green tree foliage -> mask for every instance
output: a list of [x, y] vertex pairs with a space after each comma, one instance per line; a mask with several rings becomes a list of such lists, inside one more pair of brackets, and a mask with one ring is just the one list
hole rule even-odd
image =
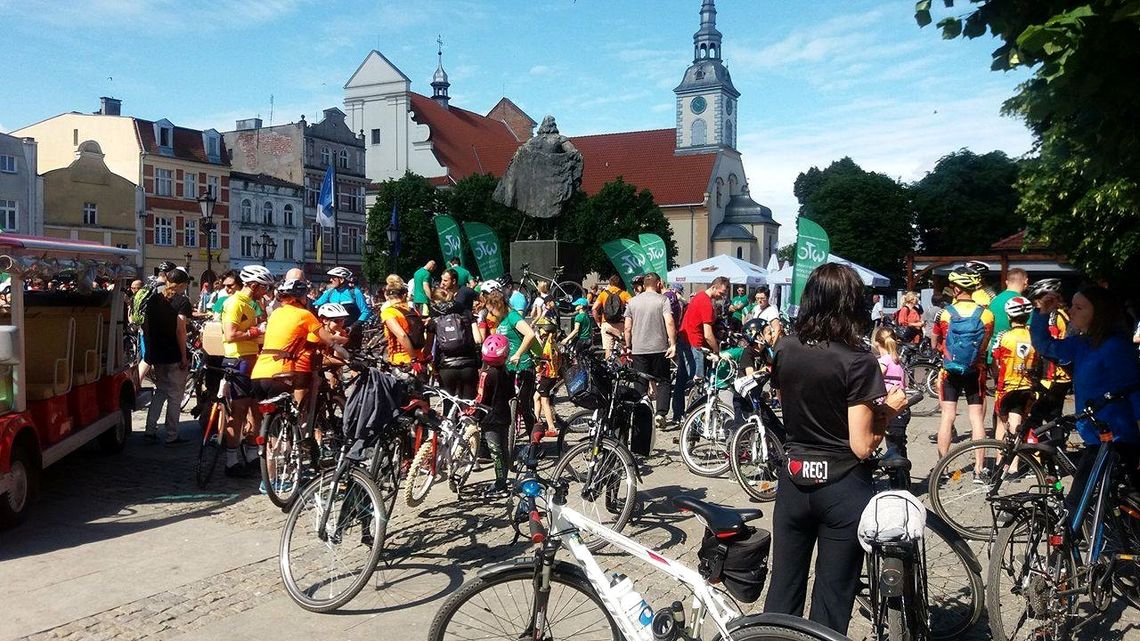
[[[417, 269], [430, 259], [441, 260], [441, 255], [433, 218], [436, 213], [445, 211], [446, 205], [443, 194], [429, 183], [424, 177], [408, 172], [399, 179], [392, 179], [381, 183], [377, 199], [367, 216], [367, 240], [365, 249], [364, 274], [369, 283], [381, 284], [389, 273], [395, 273], [407, 278]], [[386, 231], [389, 225], [393, 202], [397, 205], [401, 250], [398, 256], [391, 256]]]
[[[504, 267], [510, 269], [510, 242], [514, 240], [528, 220], [526, 216], [517, 210], [503, 205], [493, 200], [492, 196], [499, 180], [490, 174], [473, 174], [459, 181], [445, 192], [449, 213], [459, 222], [481, 222], [491, 227], [496, 233], [500, 242]], [[474, 258], [470, 253], [470, 248], [465, 245], [468, 265], [475, 265]]]
[[[943, 18], [938, 24], [944, 38], [977, 37], [988, 31], [1002, 42], [993, 53], [993, 70], [1004, 70], [1022, 66], [1034, 68], [1033, 76], [1005, 103], [1005, 112], [1021, 116], [1036, 136], [1036, 158], [1027, 164], [1016, 186], [1021, 196], [1019, 208], [1028, 220], [1031, 235], [1066, 253], [1072, 262], [1094, 275], [1135, 288], [1134, 276], [1140, 269], [1140, 155], [1140, 85], [1133, 76], [1140, 67], [1140, 0], [972, 0], [968, 3], [948, 0], [946, 6], [969, 6], [968, 12]], [[921, 27], [932, 22], [930, 0], [916, 2], [916, 20]]]
[[829, 235], [831, 252], [893, 278], [901, 277], [905, 255], [913, 250], [912, 219], [910, 200], [905, 186], [883, 174], [863, 170], [848, 156], [822, 170], [813, 167], [798, 176], [794, 185], [794, 193], [800, 203], [799, 214], [819, 224]]
[[796, 245], [795, 243], [791, 243], [779, 248], [776, 255], [781, 264], [794, 262]]
[[937, 255], [973, 255], [988, 253], [993, 243], [1025, 228], [1025, 216], [1017, 211], [1019, 197], [1014, 185], [1018, 177], [1018, 165], [1000, 150], [978, 156], [965, 148], [942, 157], [931, 172], [910, 187], [914, 207], [916, 230], [923, 253]]
[[665, 241], [670, 268], [676, 265], [677, 248], [671, 229], [663, 212], [656, 204], [650, 191], [645, 189], [639, 190], [619, 177], [607, 183], [595, 194], [587, 198], [577, 199], [566, 216], [560, 220], [560, 238], [570, 240], [579, 244], [582, 249], [582, 264], [585, 271], [596, 271], [603, 275], [614, 273], [614, 268], [600, 247], [603, 242], [619, 238], [625, 238], [637, 241], [639, 233], [656, 233]]

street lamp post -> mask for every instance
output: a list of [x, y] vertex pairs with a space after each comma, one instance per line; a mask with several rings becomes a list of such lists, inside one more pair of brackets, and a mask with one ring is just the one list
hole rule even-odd
[[398, 229], [394, 225], [389, 225], [386, 230], [386, 232], [388, 243], [388, 251], [389, 273], [394, 273], [396, 268], [395, 265], [395, 254], [394, 249], [399, 233]]
[[215, 228], [213, 217], [214, 208], [216, 203], [216, 198], [208, 189], [203, 191], [198, 200], [201, 212], [202, 229], [206, 237], [205, 245], [207, 256], [207, 272], [212, 273], [212, 233]]
[[187, 273], [190, 273], [190, 269], [191, 261], [193, 255], [190, 251], [185, 254], [186, 261], [185, 266]]
[[261, 233], [260, 242], [255, 241], [253, 244], [254, 252], [260, 254], [262, 266], [266, 266], [267, 260], [275, 257], [277, 246], [276, 240], [265, 232]]

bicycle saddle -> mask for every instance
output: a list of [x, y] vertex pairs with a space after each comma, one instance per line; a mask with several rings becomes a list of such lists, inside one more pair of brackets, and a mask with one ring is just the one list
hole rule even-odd
[[687, 496], [678, 496], [673, 499], [673, 504], [683, 511], [690, 511], [697, 515], [714, 535], [727, 538], [742, 532], [747, 522], [760, 518], [763, 514], [762, 510], [753, 508], [747, 509], [735, 509], [723, 507]]
[[912, 464], [910, 460], [899, 456], [880, 460], [879, 465], [880, 469], [887, 471], [892, 471], [899, 470], [908, 472], [912, 469]]

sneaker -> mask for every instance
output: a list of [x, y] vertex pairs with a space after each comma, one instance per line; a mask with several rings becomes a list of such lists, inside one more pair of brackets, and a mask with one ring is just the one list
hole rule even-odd
[[973, 476], [973, 483], [981, 485], [987, 484], [990, 480], [991, 476], [991, 471], [987, 468], [983, 468], [980, 470], [975, 472]]
[[558, 430], [553, 430], [547, 429], [544, 434], [544, 438], [553, 438], [551, 439], [557, 438], [559, 434]]
[[482, 491], [482, 498], [486, 500], [500, 498], [506, 496], [508, 492], [508, 485], [506, 481], [497, 481]]
[[267, 495], [268, 493], [267, 487], [265, 482], [266, 481], [262, 480], [259, 485], [259, 493], [263, 495]]
[[[936, 444], [938, 440], [937, 432], [928, 436], [928, 439], [930, 443]], [[955, 443], [958, 439], [958, 435], [955, 429], [951, 433], [951, 443]]]

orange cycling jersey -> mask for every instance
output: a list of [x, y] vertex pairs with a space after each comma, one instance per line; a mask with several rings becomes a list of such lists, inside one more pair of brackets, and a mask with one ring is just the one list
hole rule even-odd
[[[1045, 387], [1051, 387], [1053, 383], [1065, 384], [1070, 383], [1072, 379], [1064, 367], [1060, 366], [1054, 361], [1042, 358], [1039, 363], [1042, 367], [1042, 382]], [[1049, 332], [1051, 337], [1058, 340], [1066, 338], [1069, 315], [1063, 310], [1057, 309], [1049, 315]]]
[[1032, 345], [1028, 328], [1024, 326], [1018, 326], [1001, 333], [996, 340], [993, 352], [993, 361], [997, 368], [996, 390], [999, 395], [1014, 391], [1032, 389], [1038, 356]]

